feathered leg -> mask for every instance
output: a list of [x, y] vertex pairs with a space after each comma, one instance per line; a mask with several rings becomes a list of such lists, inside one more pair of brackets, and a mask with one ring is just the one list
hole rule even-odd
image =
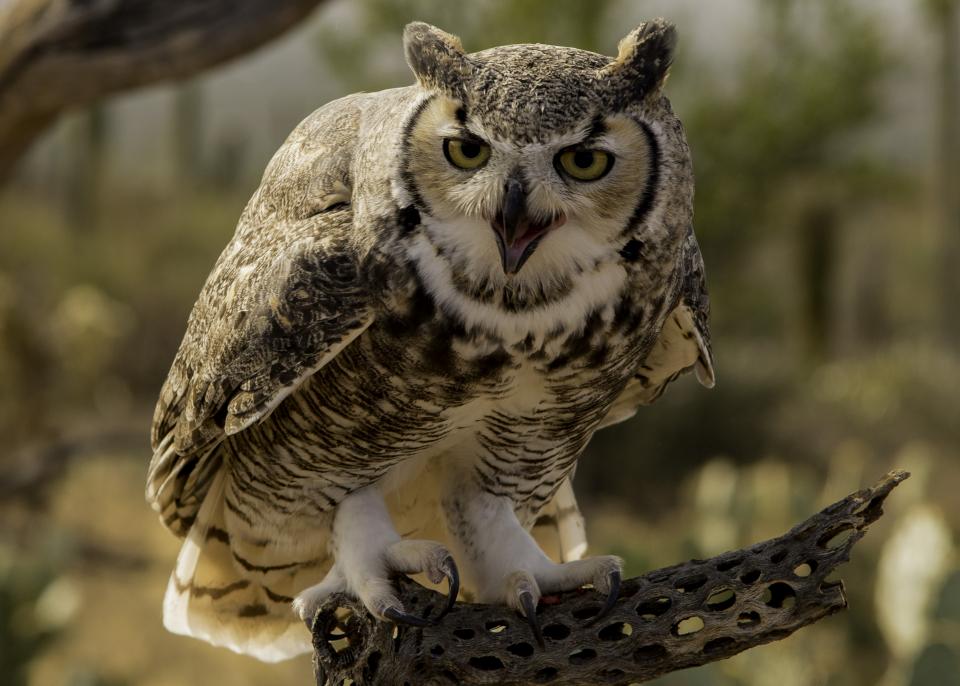
[[536, 605], [543, 594], [560, 592], [591, 584], [599, 592], [607, 595], [607, 606], [592, 621], [604, 615], [617, 597], [623, 561], [616, 556], [601, 556], [557, 564], [549, 559], [517, 518], [512, 499], [493, 495], [479, 488], [466, 486], [461, 482], [448, 488], [443, 500], [443, 510], [466, 578], [476, 590], [478, 602], [504, 603], [526, 616], [538, 641], [542, 642], [535, 614]]
[[447, 608], [455, 601], [459, 585], [459, 575], [452, 557], [445, 547], [433, 541], [417, 540], [403, 540], [394, 528], [381, 493], [374, 485], [359, 490], [344, 498], [337, 508], [333, 525], [332, 547], [336, 563], [323, 581], [299, 594], [294, 602], [294, 608], [305, 622], [311, 623], [321, 603], [332, 593], [345, 592], [357, 597], [371, 613], [381, 619], [417, 625], [426, 625], [439, 618], [422, 618], [406, 612], [390, 580], [392, 575], [423, 573], [435, 584], [447, 578], [450, 585], [450, 600]]

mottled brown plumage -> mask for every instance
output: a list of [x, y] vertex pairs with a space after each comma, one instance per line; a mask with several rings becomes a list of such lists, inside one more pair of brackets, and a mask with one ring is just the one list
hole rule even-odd
[[[630, 415], [693, 365], [705, 385], [713, 382], [702, 259], [692, 232], [692, 170], [682, 128], [660, 90], [675, 41], [673, 27], [657, 20], [624, 38], [617, 58], [552, 46], [507, 46], [467, 55], [456, 38], [421, 23], [408, 26], [404, 46], [418, 85], [343, 98], [308, 116], [278, 151], [202, 291], [156, 408], [147, 495], [169, 529], [187, 538], [167, 593], [164, 619], [169, 628], [266, 659], [280, 659], [309, 648], [309, 638], [289, 604], [304, 617], [331, 591], [353, 592], [379, 617], [410, 621], [389, 583], [389, 574], [423, 572], [433, 581], [457, 578], [457, 564], [474, 597], [528, 609], [542, 593], [588, 583], [615, 592], [619, 563], [614, 557], [575, 560], [584, 550], [582, 527], [569, 481], [576, 461], [595, 431]], [[593, 177], [574, 176], [569, 149]], [[533, 532], [556, 562], [545, 557], [528, 533]], [[450, 140], [465, 151], [451, 158]]]

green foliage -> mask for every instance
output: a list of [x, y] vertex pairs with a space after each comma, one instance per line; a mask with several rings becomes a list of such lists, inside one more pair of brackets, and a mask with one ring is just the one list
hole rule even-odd
[[[893, 63], [876, 20], [849, 2], [782, 0], [776, 3], [758, 3], [759, 23], [752, 42], [746, 46], [734, 75], [693, 76], [709, 71], [707, 65], [685, 67], [685, 77], [696, 80], [697, 93], [682, 111], [695, 161], [697, 180], [696, 222], [698, 235], [721, 306], [717, 308], [716, 326], [745, 336], [789, 334], [783, 303], [764, 295], [767, 288], [782, 293], [784, 273], [782, 269], [758, 276], [768, 283], [757, 284], [757, 256], [787, 232], [801, 230], [804, 217], [810, 216], [815, 224], [836, 213], [841, 219], [834, 232], [843, 228], [842, 219], [866, 202], [876, 202], [907, 180], [874, 158], [858, 143], [866, 128], [875, 123], [880, 113], [883, 80]], [[816, 286], [817, 273], [803, 281], [811, 288]]]
[[925, 647], [923, 651], [914, 664], [909, 686], [960, 686], [960, 652], [946, 645], [939, 643], [934, 643]]
[[28, 682], [28, 666], [32, 660], [51, 647], [57, 636], [58, 631], [43, 626], [35, 613], [35, 604], [53, 579], [52, 570], [27, 564], [14, 563], [8, 551], [0, 550], [0, 647], [0, 671], [4, 684], [11, 686], [26, 686]]

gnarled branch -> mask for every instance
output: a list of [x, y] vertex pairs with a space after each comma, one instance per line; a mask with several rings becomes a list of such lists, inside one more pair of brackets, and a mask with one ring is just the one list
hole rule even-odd
[[253, 49], [284, 32], [307, 16], [321, 0], [8, 0], [0, 4], [0, 181], [29, 144], [65, 109], [86, 104], [117, 91], [171, 79], [184, 78]]
[[[895, 470], [871, 488], [856, 492], [803, 522], [783, 536], [707, 560], [696, 560], [659, 570], [625, 581], [614, 609], [601, 621], [588, 627], [585, 623], [601, 609], [603, 599], [591, 590], [568, 592], [549, 604], [542, 602], [537, 611], [546, 641], [545, 649], [538, 649], [525, 620], [505, 607], [460, 603], [439, 624], [425, 628], [399, 627], [375, 620], [356, 600], [340, 595], [334, 596], [318, 611], [313, 628], [317, 685], [342, 684], [346, 678], [363, 685], [426, 684], [549, 684], [567, 686], [598, 683], [627, 684], [650, 680], [669, 672], [726, 658], [749, 648], [784, 638], [798, 629], [847, 607], [842, 582], [826, 578], [840, 565], [848, 561], [851, 548], [882, 513], [882, 503], [893, 488], [910, 475]], [[396, 580], [406, 609], [426, 617], [437, 616], [446, 598], [404, 577]]]

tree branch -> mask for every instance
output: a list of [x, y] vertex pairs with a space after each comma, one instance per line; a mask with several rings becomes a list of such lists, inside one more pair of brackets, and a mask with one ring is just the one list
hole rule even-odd
[[[333, 596], [318, 613], [313, 626], [316, 683], [380, 685], [433, 683], [510, 685], [548, 683], [557, 686], [600, 683], [627, 684], [650, 680], [670, 672], [726, 658], [753, 647], [785, 638], [798, 629], [846, 608], [843, 583], [826, 579], [840, 565], [848, 561], [851, 548], [882, 513], [883, 500], [909, 473], [895, 470], [871, 488], [854, 493], [793, 528], [784, 536], [703, 561], [697, 560], [658, 570], [624, 582], [616, 605], [607, 617], [589, 628], [584, 624], [601, 609], [602, 599], [591, 590], [563, 593], [554, 604], [542, 602], [537, 610], [547, 647], [539, 650], [524, 619], [506, 607], [459, 603], [440, 624], [422, 629], [378, 622], [356, 601], [342, 595]], [[407, 611], [435, 617], [446, 598], [403, 577], [396, 580]]]
[[250, 51], [277, 36], [306, 17], [322, 0], [193, 0], [10, 0], [0, 4], [0, 181], [27, 147], [64, 109], [89, 103], [114, 92], [165, 80], [183, 78]]

